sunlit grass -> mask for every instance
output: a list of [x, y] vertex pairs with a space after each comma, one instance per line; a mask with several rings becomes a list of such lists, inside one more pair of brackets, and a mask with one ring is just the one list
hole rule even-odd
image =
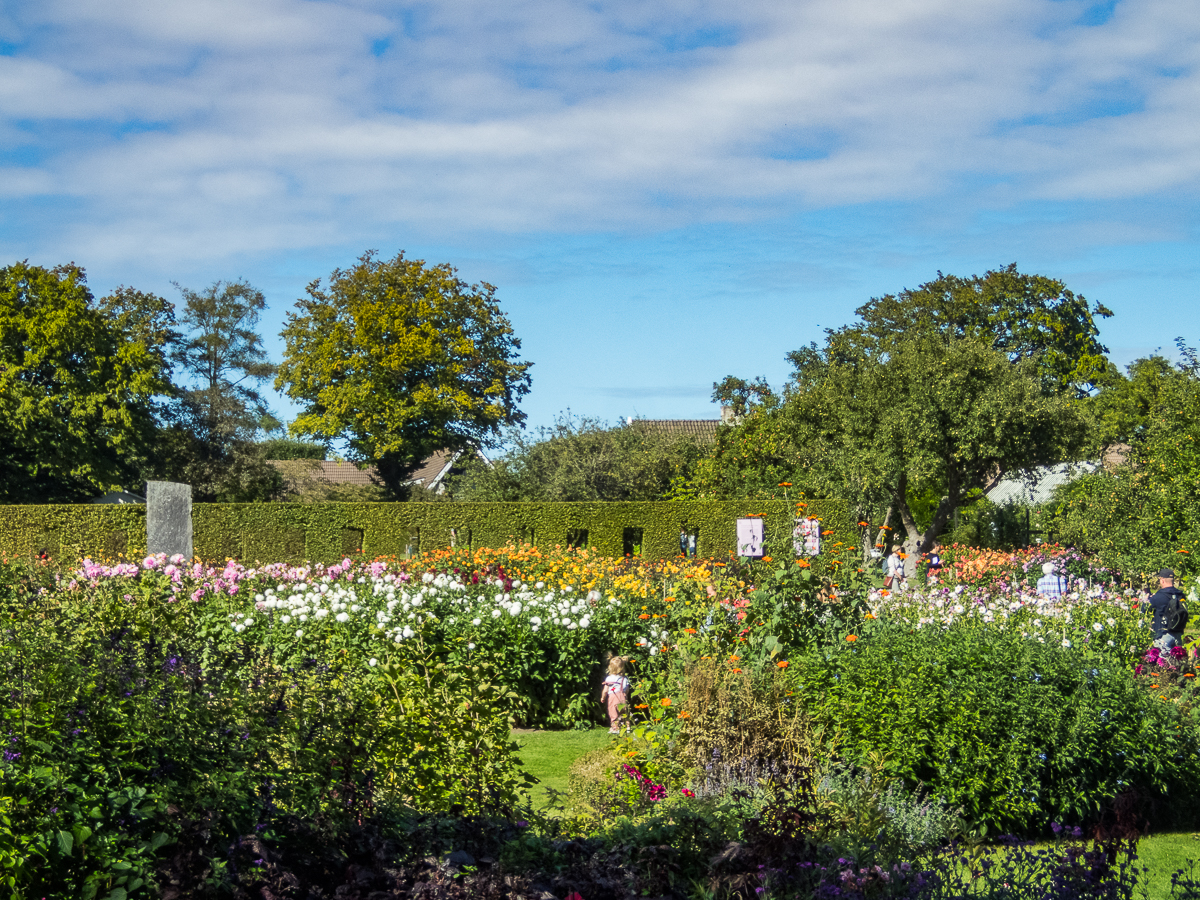
[[520, 757], [526, 770], [539, 779], [540, 784], [535, 788], [534, 795], [535, 805], [539, 806], [545, 802], [547, 787], [560, 791], [567, 791], [568, 773], [573, 762], [584, 753], [607, 746], [613, 739], [606, 728], [598, 727], [584, 731], [514, 731], [512, 736], [521, 748]]

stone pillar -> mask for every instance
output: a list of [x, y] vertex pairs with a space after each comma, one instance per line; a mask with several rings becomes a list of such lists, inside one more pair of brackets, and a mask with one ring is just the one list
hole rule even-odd
[[151, 481], [146, 483], [146, 508], [147, 550], [149, 554], [163, 553], [170, 557], [179, 554], [190, 564], [193, 557], [193, 546], [191, 486], [187, 484]]

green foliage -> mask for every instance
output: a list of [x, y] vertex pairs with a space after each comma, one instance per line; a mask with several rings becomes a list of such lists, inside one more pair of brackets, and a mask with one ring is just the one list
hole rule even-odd
[[[797, 371], [788, 404], [798, 434], [804, 435], [814, 473], [819, 469], [828, 491], [843, 485], [867, 508], [889, 505], [898, 512], [908, 536], [906, 547], [911, 557], [928, 550], [958, 508], [1005, 473], [1068, 459], [1084, 440], [1084, 422], [1071, 399], [1043, 392], [1034, 362], [1011, 363], [1006, 355], [977, 341], [957, 340], [947, 343], [937, 336], [916, 336], [893, 343], [885, 358], [845, 358], [845, 349], [833, 345], [823, 354], [814, 353]], [[932, 488], [941, 497], [926, 529], [918, 526], [908, 499]]]
[[490, 444], [501, 427], [525, 420], [517, 405], [529, 388], [528, 364], [517, 359], [520, 345], [489, 284], [467, 285], [448, 264], [427, 266], [421, 261], [406, 259], [402, 252], [386, 262], [368, 252], [349, 270], [335, 270], [326, 289], [313, 281], [282, 333], [287, 347], [276, 385], [305, 408], [290, 428], [295, 434], [316, 436], [323, 441], [346, 439], [354, 460], [374, 462], [392, 496], [402, 497], [407, 474], [434, 451]]
[[275, 460], [326, 460], [328, 451], [323, 444], [303, 441], [286, 438], [273, 438], [262, 442], [262, 454], [266, 459]]
[[729, 378], [715, 386], [714, 396], [732, 407], [740, 418], [733, 428], [724, 430], [711, 456], [698, 465], [689, 496], [767, 496], [785, 481], [813, 496], [847, 497], [863, 519], [899, 513], [910, 558], [928, 550], [958, 509], [1006, 473], [1071, 458], [1085, 445], [1086, 421], [1071, 401], [1105, 375], [1107, 365], [1093, 317], [1110, 315], [1109, 311], [1069, 292], [1060, 281], [1017, 272], [1015, 265], [967, 279], [943, 275], [919, 288], [870, 300], [858, 310], [859, 321], [829, 332], [824, 348], [811, 345], [787, 355], [796, 370], [781, 398], [763, 382]]
[[324, 646], [298, 647], [295, 641], [254, 642], [230, 626], [231, 594], [211, 594], [204, 603], [178, 602], [168, 572], [113, 578], [85, 587], [57, 583], [45, 568], [0, 567], [0, 684], [7, 701], [0, 718], [5, 753], [0, 768], [6, 799], [0, 809], [0, 850], [14, 896], [130, 897], [154, 894], [157, 866], [172, 854], [207, 856], [208, 878], [221, 883], [228, 849], [241, 834], [272, 843], [294, 821], [321, 820], [342, 833], [362, 816], [413, 809], [429, 813], [460, 809], [509, 816], [522, 803], [527, 777], [520, 773], [509, 737], [508, 697], [488, 683], [482, 671], [423, 656], [423, 646], [413, 644], [410, 656], [374, 666], [362, 637], [332, 635]]
[[[850, 355], [886, 353], [913, 331], [937, 334], [949, 343], [956, 340], [981, 341], [1015, 361], [1028, 360], [1035, 363], [1047, 392], [1056, 393], [1068, 388], [1081, 392], [1098, 382], [1107, 370], [1106, 349], [1098, 341], [1097, 317], [1108, 317], [1113, 314], [1101, 304], [1089, 305], [1083, 296], [1072, 293], [1061, 280], [1021, 273], [1012, 265], [967, 278], [938, 274], [938, 278], [917, 288], [872, 299], [856, 311], [861, 321], [830, 333], [830, 345], [849, 350]], [[801, 350], [790, 358], [801, 369]]]
[[217, 282], [200, 293], [179, 286], [185, 304], [180, 320], [186, 331], [172, 353], [189, 386], [181, 390], [168, 418], [172, 426], [161, 437], [169, 452], [160, 454], [162, 476], [192, 485], [195, 499], [207, 501], [242, 502], [267, 499], [277, 492], [281, 479], [267, 461], [266, 449], [254, 441], [260, 431], [278, 427], [256, 385], [273, 375], [277, 369], [268, 360], [256, 327], [266, 304], [264, 294], [245, 282]]
[[1185, 726], [1176, 707], [1151, 698], [1140, 688], [1126, 661], [1126, 649], [1082, 644], [1069, 649], [1025, 638], [1014, 628], [907, 628], [900, 624], [878, 628], [870, 639], [844, 643], [833, 652], [797, 660], [798, 688], [816, 720], [840, 731], [842, 752], [849, 761], [866, 765], [874, 752], [884, 754], [886, 779], [902, 779], [909, 788], [924, 783], [936, 798], [961, 809], [972, 825], [1012, 831], [1041, 830], [1050, 822], [1096, 822], [1119, 795], [1170, 797], [1173, 804], [1188, 804], [1197, 784], [1196, 731]]
[[[610, 557], [624, 554], [626, 528], [643, 529], [642, 555], [648, 559], [668, 559], [678, 555], [681, 529], [698, 531], [700, 555], [726, 557], [736, 552], [736, 518], [757, 513], [764, 518], [769, 551], [790, 556], [793, 506], [781, 501], [505, 504], [421, 503], [197, 504], [193, 506], [194, 547], [201, 559], [332, 563], [360, 551], [368, 557], [405, 556], [410, 548], [424, 550], [451, 547], [499, 547], [521, 540], [549, 547], [567, 544], [568, 532], [587, 531], [589, 547]], [[131, 558], [145, 553], [144, 506], [0, 506], [0, 554], [23, 555], [47, 550], [55, 559], [112, 558], [120, 552]], [[826, 545], [854, 544], [854, 529], [843, 501], [810, 502], [803, 513], [823, 519]]]
[[703, 453], [703, 445], [696, 437], [659, 432], [637, 422], [612, 428], [595, 419], [572, 420], [569, 416], [558, 419], [553, 427], [539, 429], [533, 437], [513, 429], [506, 441], [512, 449], [489, 464], [475, 458], [465, 473], [452, 479], [449, 490], [455, 500], [471, 502], [516, 502], [640, 501], [666, 499], [674, 480], [686, 478], [692, 464]]
[[[1113, 409], [1127, 409], [1125, 421], [1137, 421], [1130, 457], [1124, 466], [1083, 476], [1060, 489], [1056, 496], [1058, 516], [1054, 523], [1061, 540], [1098, 555], [1104, 564], [1132, 578], [1148, 576], [1165, 565], [1188, 574], [1198, 573], [1196, 557], [1200, 552], [1200, 507], [1195, 488], [1200, 481], [1200, 368], [1194, 358], [1185, 354], [1184, 365], [1167, 373], [1153, 360], [1131, 367], [1131, 390], [1140, 398], [1130, 406], [1114, 402]], [[1153, 374], [1153, 390], [1137, 387], [1148, 371]]]
[[172, 390], [163, 349], [163, 300], [124, 289], [97, 304], [86, 286], [84, 270], [72, 265], [49, 269], [18, 263], [0, 269], [0, 500], [7, 502], [72, 501], [130, 485], [138, 479], [139, 465], [150, 453], [154, 431], [155, 398]]
[[681, 499], [772, 499], [802, 496], [805, 491], [811, 492], [816, 483], [809, 470], [810, 461], [804, 447], [797, 442], [794, 430], [790, 428], [783, 409], [776, 404], [765, 404], [756, 407], [731, 426], [719, 428], [716, 441], [708, 453], [696, 463], [691, 480], [676, 483], [674, 494]]

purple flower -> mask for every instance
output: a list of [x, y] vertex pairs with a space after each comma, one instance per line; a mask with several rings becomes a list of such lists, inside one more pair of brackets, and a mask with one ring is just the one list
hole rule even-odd
[[3, 754], [4, 761], [9, 762], [13, 762], [21, 758], [22, 754], [20, 752], [8, 750], [6, 749]]
[[1181, 645], [1176, 645], [1170, 649], [1170, 656], [1174, 659], [1181, 659], [1186, 658], [1186, 651]]
[[1050, 825], [1051, 829], [1053, 833], [1056, 837], [1063, 831], [1063, 827], [1058, 823], [1052, 821]]

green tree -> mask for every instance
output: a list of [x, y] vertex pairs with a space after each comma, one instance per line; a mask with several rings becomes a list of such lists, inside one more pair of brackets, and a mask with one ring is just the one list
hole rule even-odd
[[720, 440], [711, 458], [699, 464], [693, 486], [701, 495], [762, 494], [785, 481], [813, 496], [838, 496], [854, 501], [862, 518], [900, 516], [911, 557], [927, 550], [955, 512], [1008, 473], [1074, 457], [1085, 445], [1085, 423], [1079, 404], [1111, 372], [1094, 319], [1112, 314], [1100, 304], [1090, 305], [1055, 279], [1021, 273], [1012, 265], [969, 278], [943, 275], [915, 289], [874, 298], [859, 308], [857, 321], [827, 333], [824, 347], [812, 344], [787, 355], [795, 373], [779, 399], [762, 383], [730, 378], [715, 386], [715, 397], [745, 409], [745, 417]]
[[[891, 344], [886, 355], [853, 357], [831, 352], [806, 355], [793, 376], [787, 406], [796, 443], [809, 451], [811, 476], [825, 493], [840, 493], [859, 504], [860, 509], [889, 507], [897, 512], [906, 532], [905, 546], [912, 566], [918, 554], [927, 552], [958, 509], [972, 497], [993, 487], [1005, 474], [1072, 458], [1086, 440], [1086, 423], [1077, 403], [1067, 396], [1045, 393], [1036, 359], [1013, 361], [984, 341], [919, 332]], [[939, 498], [927, 523], [918, 523], [912, 506], [932, 489]]]
[[139, 475], [136, 461], [146, 459], [155, 440], [155, 400], [172, 391], [165, 349], [171, 333], [169, 312], [161, 299], [124, 288], [97, 304], [88, 288], [83, 268], [70, 264], [48, 269], [21, 262], [0, 269], [0, 498], [8, 502], [75, 501], [115, 488], [136, 488]]
[[510, 450], [490, 464], [477, 460], [469, 464], [465, 472], [453, 480], [449, 488], [454, 500], [474, 502], [524, 501], [528, 502], [661, 500], [667, 497], [675, 480], [687, 477], [690, 467], [705, 450], [698, 438], [664, 432], [637, 421], [613, 428], [591, 418], [574, 419], [568, 415], [559, 418], [553, 427], [539, 429], [532, 437], [514, 428], [509, 432]]
[[172, 431], [162, 439], [169, 450], [165, 474], [191, 484], [198, 499], [233, 502], [266, 499], [278, 489], [279, 478], [255, 440], [260, 434], [278, 427], [258, 386], [275, 373], [276, 367], [268, 360], [257, 326], [266, 302], [262, 293], [244, 281], [227, 282], [219, 281], [200, 293], [177, 285], [185, 304], [179, 319], [186, 332], [172, 352], [172, 359], [183, 373], [187, 387], [181, 389], [171, 417]]
[[1097, 555], [1108, 566], [1131, 578], [1147, 577], [1165, 564], [1187, 574], [1200, 574], [1200, 497], [1196, 494], [1200, 479], [1200, 361], [1193, 350], [1180, 346], [1184, 356], [1178, 366], [1156, 356], [1134, 362], [1129, 368], [1130, 378], [1114, 386], [1102, 410], [1108, 414], [1100, 422], [1110, 428], [1109, 434], [1130, 441], [1130, 454], [1124, 465], [1083, 476], [1060, 489], [1056, 496], [1057, 518], [1054, 524], [1060, 539]]
[[520, 342], [496, 299], [493, 285], [470, 285], [458, 278], [454, 267], [406, 259], [402, 251], [391, 260], [379, 260], [369, 251], [349, 270], [335, 270], [324, 289], [318, 280], [307, 286], [308, 298], [299, 299], [283, 333], [287, 348], [276, 384], [305, 408], [290, 430], [325, 441], [344, 440], [353, 461], [374, 463], [382, 481], [393, 496], [404, 497], [409, 474], [435, 450], [493, 446], [503, 427], [525, 421], [517, 403], [529, 388], [529, 363], [518, 360]]
[[1062, 281], [1039, 275], [1025, 275], [1013, 265], [967, 278], [941, 274], [918, 287], [872, 299], [857, 310], [858, 321], [829, 333], [829, 351], [833, 353], [880, 355], [915, 329], [939, 334], [948, 339], [970, 339], [982, 341], [1015, 361], [1034, 360], [1048, 392], [1071, 390], [1081, 397], [1091, 391], [1109, 370], [1105, 347], [1099, 343], [1095, 318], [1113, 315], [1103, 304], [1090, 305], [1082, 295], [1074, 295]]

